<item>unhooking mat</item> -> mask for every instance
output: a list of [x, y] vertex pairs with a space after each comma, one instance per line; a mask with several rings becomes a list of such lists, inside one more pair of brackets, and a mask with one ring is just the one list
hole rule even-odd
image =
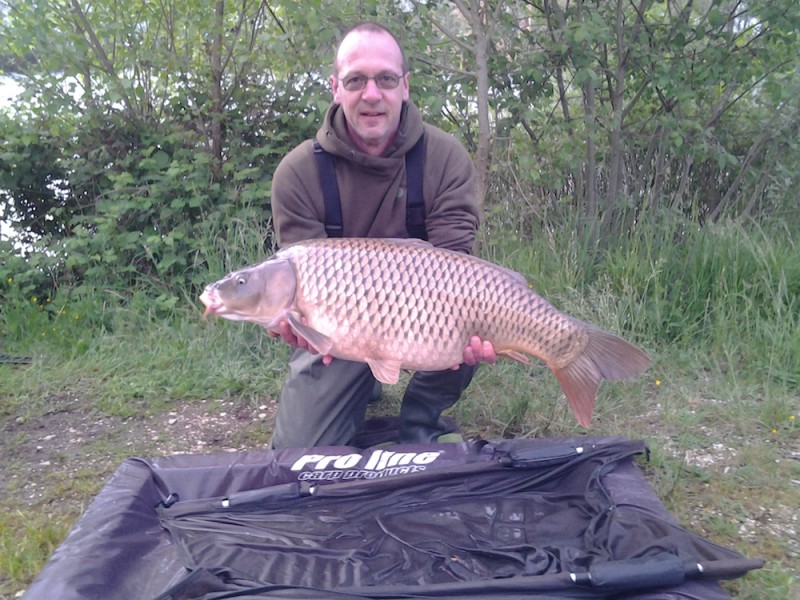
[[741, 576], [764, 563], [719, 546], [681, 528], [660, 503], [632, 459], [647, 451], [643, 442], [617, 438], [578, 437], [565, 439], [512, 440], [473, 443], [294, 449], [127, 460], [119, 467], [25, 594], [25, 600], [115, 599], [206, 600], [229, 598], [395, 599], [406, 598], [589, 598], [639, 600], [721, 600], [729, 597], [716, 581]]

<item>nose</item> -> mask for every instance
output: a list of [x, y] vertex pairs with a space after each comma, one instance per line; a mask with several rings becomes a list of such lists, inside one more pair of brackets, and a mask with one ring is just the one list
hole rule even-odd
[[366, 86], [362, 92], [362, 98], [368, 101], [376, 101], [382, 99], [382, 93], [380, 89], [377, 85], [374, 79], [368, 79], [366, 85]]

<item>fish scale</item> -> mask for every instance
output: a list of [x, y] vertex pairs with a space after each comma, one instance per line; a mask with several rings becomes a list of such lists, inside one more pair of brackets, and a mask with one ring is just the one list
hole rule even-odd
[[[296, 264], [301, 289], [309, 289], [299, 301], [306, 306], [319, 307], [356, 335], [373, 334], [389, 345], [394, 340], [418, 343], [425, 351], [418, 349], [416, 357], [422, 364], [410, 364], [408, 368], [421, 368], [456, 342], [465, 345], [471, 334], [465, 328], [476, 329], [477, 304], [465, 302], [463, 296], [465, 292], [463, 284], [468, 273], [466, 269], [456, 267], [457, 263], [444, 263], [439, 277], [431, 281], [425, 277], [435, 266], [428, 254], [408, 251], [398, 253], [391, 262], [382, 256], [375, 269], [371, 263], [375, 260], [371, 242], [364, 239], [363, 248], [356, 248], [357, 259], [350, 258], [347, 262], [348, 268], [337, 273], [333, 266], [343, 264], [343, 255], [351, 250], [334, 244], [315, 244], [312, 250], [298, 255]], [[386, 291], [387, 297], [378, 300], [380, 307], [377, 311], [365, 311], [360, 303], [375, 288]], [[454, 350], [448, 358], [455, 364], [459, 362], [459, 350]], [[306, 309], [310, 325], [314, 323], [314, 309]], [[328, 333], [333, 336], [346, 334], [343, 327]], [[439, 323], [445, 323], [443, 328], [434, 327]], [[426, 319], [420, 320], [420, 315], [427, 315]], [[400, 344], [404, 350], [408, 344]]]
[[641, 373], [651, 362], [645, 353], [621, 338], [562, 313], [533, 291], [521, 274], [475, 257], [435, 247], [418, 240], [336, 238], [302, 242], [282, 250], [265, 262], [235, 272], [207, 287], [201, 297], [207, 312], [228, 319], [254, 321], [273, 331], [283, 319], [318, 350], [336, 357], [367, 362], [376, 378], [385, 383], [396, 383], [401, 369], [433, 371], [447, 369], [462, 362], [466, 346], [473, 334], [493, 344], [497, 354], [528, 363], [528, 355], [541, 359], [555, 374], [578, 421], [588, 428], [599, 383], [603, 379], [625, 379]]

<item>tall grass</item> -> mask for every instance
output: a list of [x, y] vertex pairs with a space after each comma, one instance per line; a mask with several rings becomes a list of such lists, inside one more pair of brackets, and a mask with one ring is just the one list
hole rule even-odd
[[751, 375], [796, 387], [800, 376], [800, 249], [793, 234], [781, 225], [738, 224], [700, 225], [682, 219], [666, 217], [640, 223], [634, 231], [605, 248], [597, 260], [589, 261], [582, 241], [571, 229], [549, 230], [523, 241], [506, 234], [494, 235], [483, 245], [489, 258], [526, 274], [535, 289], [564, 308], [572, 308], [578, 316], [616, 330], [652, 348], [698, 350], [733, 378]]
[[112, 291], [83, 289], [78, 296], [67, 291], [52, 299], [47, 308], [29, 300], [5, 307], [0, 315], [0, 330], [4, 338], [3, 354], [30, 356], [33, 364], [28, 368], [0, 367], [0, 415], [20, 411], [31, 414], [43, 411], [50, 396], [74, 393], [91, 397], [95, 410], [122, 417], [162, 410], [175, 400], [216, 399], [235, 397], [255, 399], [277, 393], [288, 353], [284, 346], [273, 341], [259, 328], [251, 325], [204, 320], [199, 302], [176, 302], [170, 292], [164, 291], [161, 301], [139, 289], [124, 295]]
[[669, 222], [665, 224], [648, 223], [627, 240], [608, 253], [601, 267], [598, 282], [605, 282], [612, 294], [619, 299], [619, 308], [626, 321], [620, 322], [653, 343], [688, 348], [701, 348], [732, 381], [755, 378], [797, 386], [800, 373], [800, 249], [789, 232], [779, 226], [728, 224], [701, 227]]

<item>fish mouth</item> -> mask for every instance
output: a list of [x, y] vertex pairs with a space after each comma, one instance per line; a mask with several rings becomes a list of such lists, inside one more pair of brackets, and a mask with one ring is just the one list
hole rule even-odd
[[203, 318], [206, 318], [210, 315], [215, 315], [224, 305], [219, 299], [214, 290], [206, 289], [199, 297], [200, 301], [206, 306], [203, 314]]

